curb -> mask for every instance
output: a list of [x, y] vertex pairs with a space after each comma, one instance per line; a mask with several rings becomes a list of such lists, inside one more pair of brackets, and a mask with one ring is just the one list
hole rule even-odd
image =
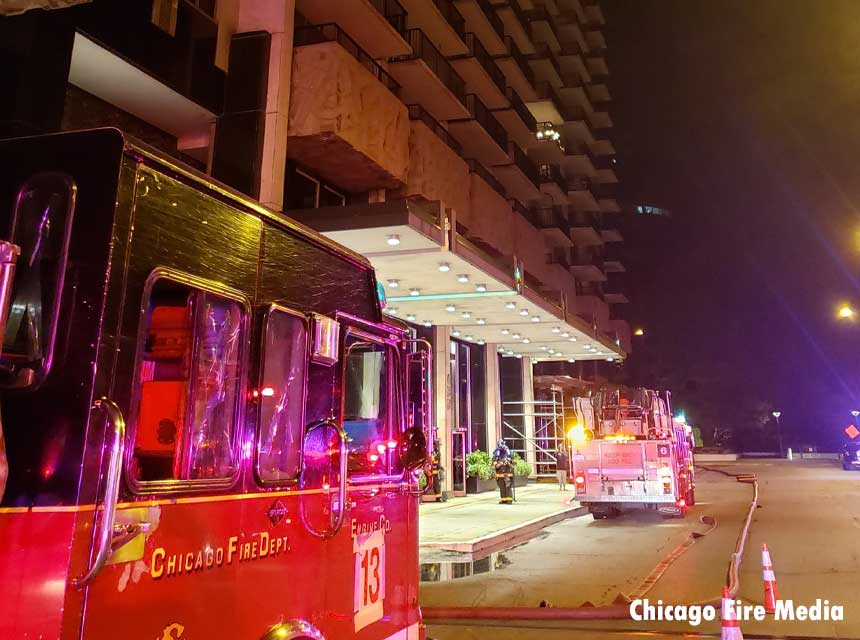
[[476, 553], [509, 547], [529, 540], [537, 536], [544, 528], [566, 519], [583, 516], [589, 513], [586, 507], [579, 506], [565, 509], [500, 530], [484, 536], [464, 541], [443, 541], [423, 543], [419, 544], [419, 549], [432, 549], [468, 553]]

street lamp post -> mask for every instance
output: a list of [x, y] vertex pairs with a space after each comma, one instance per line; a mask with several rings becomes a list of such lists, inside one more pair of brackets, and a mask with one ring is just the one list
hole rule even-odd
[[783, 442], [782, 438], [780, 421], [781, 411], [773, 411], [772, 414], [776, 421], [777, 425], [777, 430], [780, 458], [784, 457]]

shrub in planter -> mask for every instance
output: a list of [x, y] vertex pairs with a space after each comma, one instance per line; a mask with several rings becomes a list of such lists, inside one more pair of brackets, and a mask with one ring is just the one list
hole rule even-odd
[[467, 466], [466, 471], [467, 477], [474, 477], [479, 479], [488, 480], [495, 478], [495, 471], [489, 455], [487, 452], [480, 450], [467, 454], [466, 459]]
[[527, 479], [531, 473], [531, 466], [516, 453], [514, 453], [512, 459], [513, 459], [514, 473], [514, 479], [517, 486], [521, 486], [527, 483]]

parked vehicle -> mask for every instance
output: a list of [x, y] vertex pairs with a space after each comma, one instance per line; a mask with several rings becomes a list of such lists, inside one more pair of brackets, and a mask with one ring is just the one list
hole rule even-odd
[[596, 430], [593, 439], [574, 444], [573, 477], [577, 498], [597, 518], [613, 516], [630, 509], [654, 509], [666, 516], [684, 516], [695, 500], [692, 432], [688, 427], [674, 420], [671, 414], [668, 394], [662, 397], [652, 390], [618, 388], [597, 393], [593, 400]]
[[96, 130], [0, 142], [0, 237], [20, 249], [14, 279], [0, 269], [0, 293], [9, 290], [0, 372], [0, 399], [8, 460], [8, 482], [0, 504], [0, 638], [78, 639], [167, 638], [413, 639], [423, 635], [418, 605], [417, 486], [412, 472], [424, 462], [430, 428], [429, 355], [404, 329], [383, 320], [374, 271], [360, 256], [114, 130]]
[[852, 441], [844, 444], [842, 451], [842, 466], [844, 470], [855, 470], [860, 469], [860, 441]]

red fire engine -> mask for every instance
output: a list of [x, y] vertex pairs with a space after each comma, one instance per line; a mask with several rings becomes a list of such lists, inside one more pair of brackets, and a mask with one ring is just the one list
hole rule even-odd
[[593, 399], [595, 432], [592, 437], [583, 437], [587, 431], [574, 426], [571, 439], [574, 447], [572, 459], [573, 477], [577, 499], [597, 518], [613, 516], [630, 509], [654, 509], [666, 516], [685, 516], [688, 507], [694, 504], [694, 488], [693, 442], [690, 428], [672, 418], [668, 392], [663, 398], [654, 391], [643, 389], [613, 389], [598, 392]]
[[2, 141], [0, 157], [0, 327], [5, 327], [0, 362], [0, 401], [6, 446], [0, 469], [9, 475], [0, 505], [0, 638], [194, 640], [205, 638], [410, 640], [423, 637], [418, 599], [416, 470], [427, 456], [429, 352], [402, 327], [383, 321], [374, 272], [366, 261], [292, 221], [111, 129]]

